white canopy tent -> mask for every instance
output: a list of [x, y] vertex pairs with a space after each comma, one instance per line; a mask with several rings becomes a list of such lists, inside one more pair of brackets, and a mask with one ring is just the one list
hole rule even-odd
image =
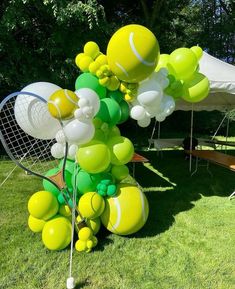
[[[201, 110], [211, 111], [215, 110], [222, 111], [230, 111], [235, 109], [235, 66], [222, 61], [212, 56], [205, 52], [203, 52], [203, 55], [199, 63], [200, 68], [200, 72], [207, 76], [210, 82], [210, 93], [205, 99], [198, 103], [193, 104], [185, 101], [182, 99], [176, 102], [176, 109], [174, 110], [192, 111], [191, 116], [191, 132], [190, 130], [191, 142], [190, 146], [192, 149], [193, 123], [193, 111], [203, 111]], [[226, 114], [220, 124], [213, 137], [215, 136], [222, 124], [226, 118]], [[227, 133], [228, 135], [229, 123], [229, 118], [228, 116], [227, 129]], [[190, 156], [190, 173], [191, 171], [191, 154]]]

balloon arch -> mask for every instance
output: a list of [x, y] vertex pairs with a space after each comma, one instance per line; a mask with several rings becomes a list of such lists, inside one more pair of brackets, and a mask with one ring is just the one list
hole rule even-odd
[[[43, 190], [33, 194], [28, 203], [29, 218], [28, 223], [30, 229], [34, 232], [42, 234], [42, 241], [49, 250], [61, 250], [69, 245], [72, 237], [71, 232], [74, 225], [77, 230], [78, 236], [75, 246], [76, 250], [89, 252], [97, 243], [96, 235], [100, 228], [101, 224], [113, 233], [121, 235], [133, 234], [142, 228], [148, 217], [149, 209], [147, 199], [138, 186], [126, 183], [125, 179], [130, 175], [127, 163], [131, 161], [134, 153], [134, 147], [130, 139], [121, 135], [118, 125], [124, 123], [130, 117], [136, 121], [140, 127], [147, 127], [153, 118], [161, 122], [174, 111], [176, 102], [180, 97], [189, 102], [199, 102], [207, 96], [209, 91], [209, 82], [206, 76], [199, 72], [199, 60], [202, 55], [202, 49], [197, 46], [189, 48], [178, 48], [170, 54], [160, 54], [159, 44], [153, 33], [144, 26], [133, 24], [121, 28], [113, 34], [108, 44], [106, 54], [101, 52], [97, 43], [91, 41], [86, 43], [83, 51], [76, 56], [75, 63], [82, 73], [76, 78], [74, 91], [62, 88], [54, 84], [46, 82], [38, 82], [27, 85], [17, 97], [14, 106], [14, 116], [19, 127], [28, 135], [33, 138], [52, 142], [48, 150], [52, 157], [58, 160], [58, 165], [50, 168], [44, 175]], [[51, 181], [62, 169], [66, 188], [57, 186]], [[29, 93], [37, 95], [44, 99], [43, 106], [39, 109], [35, 109], [35, 97]]]

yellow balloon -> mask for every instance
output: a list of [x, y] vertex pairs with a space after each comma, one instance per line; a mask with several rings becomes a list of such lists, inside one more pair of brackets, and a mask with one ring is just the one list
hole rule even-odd
[[148, 77], [154, 70], [157, 64], [160, 52], [159, 47], [158, 41], [154, 35], [150, 30], [143, 26], [134, 24], [130, 24], [132, 25], [127, 25], [121, 28], [113, 34], [108, 44], [107, 51], [107, 55], [108, 63], [112, 72], [121, 80], [128, 82], [134, 83], [139, 82], [144, 79]]
[[71, 232], [72, 228], [71, 224], [66, 217], [57, 217], [53, 219], [48, 221], [45, 225], [42, 232], [42, 240], [44, 244], [48, 249], [53, 250], [61, 250], [68, 246], [71, 240]]
[[[86, 223], [88, 227], [92, 230], [93, 234], [96, 235], [100, 229], [101, 223], [99, 216], [98, 218], [92, 219], [86, 219]], [[81, 220], [81, 217], [79, 216], [78, 215], [77, 220], [80, 224]]]
[[79, 239], [83, 241], [85, 241], [89, 240], [92, 236], [93, 235], [92, 230], [88, 227], [83, 227], [83, 228], [79, 230], [78, 235]]
[[55, 196], [51, 193], [47, 191], [39, 191], [31, 196], [28, 203], [28, 210], [31, 215], [35, 218], [40, 219], [47, 220], [53, 217], [58, 212], [59, 206], [58, 202]]
[[203, 51], [201, 47], [197, 46], [194, 46], [190, 48], [194, 53], [196, 56], [198, 60], [200, 60], [203, 54]]
[[209, 92], [210, 86], [208, 78], [204, 75], [200, 73], [195, 73], [195, 75], [193, 79], [189, 82], [184, 83], [183, 88], [183, 94], [182, 98], [187, 101], [190, 102], [194, 103], [202, 101], [203, 99], [207, 97]]
[[79, 67], [79, 64], [80, 60], [86, 55], [84, 53], [81, 53], [77, 54], [77, 55], [75, 59], [76, 66]]
[[105, 205], [104, 199], [97, 193], [95, 192], [88, 192], [81, 196], [81, 197], [78, 204], [78, 209], [82, 216], [89, 219], [94, 219], [100, 216], [102, 213], [104, 209]]
[[127, 235], [135, 233], [143, 227], [148, 217], [149, 209], [148, 202], [143, 192], [137, 187], [133, 185], [129, 184], [120, 184], [118, 187], [118, 192], [116, 197], [110, 197], [105, 200], [105, 210], [101, 216], [101, 220], [104, 226], [110, 231], [116, 234], [121, 235]]
[[165, 68], [167, 67], [167, 63], [169, 62], [170, 55], [168, 54], [160, 54], [159, 60], [157, 66], [155, 70], [157, 73], [161, 68]]
[[71, 215], [71, 210], [68, 205], [62, 205], [64, 204], [60, 205], [59, 210], [59, 214], [65, 217], [70, 217]]
[[78, 108], [78, 103], [77, 105], [78, 100], [79, 100], [77, 95], [72, 91], [65, 89], [60, 89], [51, 95], [48, 101], [48, 109], [51, 115], [56, 118], [62, 120], [64, 120], [69, 119], [73, 117], [73, 114], [76, 108]]
[[83, 56], [79, 62], [79, 67], [81, 71], [85, 72], [89, 72], [89, 67], [91, 63], [93, 63], [94, 60], [89, 56], [85, 55], [84, 58]]
[[41, 219], [36, 218], [31, 215], [30, 215], [28, 219], [28, 225], [31, 230], [32, 231], [36, 233], [37, 233], [42, 231], [44, 226], [46, 223], [47, 222]]
[[99, 47], [100, 46], [96, 45], [98, 44], [92, 41], [90, 41], [86, 43], [84, 47], [84, 51], [85, 55], [89, 56], [93, 59], [94, 59], [98, 56], [100, 52]]

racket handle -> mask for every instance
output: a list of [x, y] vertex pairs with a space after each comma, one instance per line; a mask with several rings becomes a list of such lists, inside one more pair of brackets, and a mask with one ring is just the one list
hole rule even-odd
[[69, 277], [68, 279], [67, 277], [67, 282], [66, 283], [67, 287], [65, 288], [70, 289], [74, 289], [75, 287], [75, 279], [73, 277]]

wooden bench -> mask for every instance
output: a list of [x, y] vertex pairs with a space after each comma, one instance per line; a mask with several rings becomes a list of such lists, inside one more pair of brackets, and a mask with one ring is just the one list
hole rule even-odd
[[[198, 166], [198, 159], [203, 159], [207, 161], [209, 164], [209, 162], [219, 165], [228, 169], [235, 172], [235, 156], [228, 155], [217, 151], [211, 150], [194, 150], [190, 151], [185, 151], [186, 153], [195, 157], [196, 157], [196, 166], [195, 170], [192, 174], [196, 173]], [[231, 199], [235, 194], [235, 190], [229, 197]]]

